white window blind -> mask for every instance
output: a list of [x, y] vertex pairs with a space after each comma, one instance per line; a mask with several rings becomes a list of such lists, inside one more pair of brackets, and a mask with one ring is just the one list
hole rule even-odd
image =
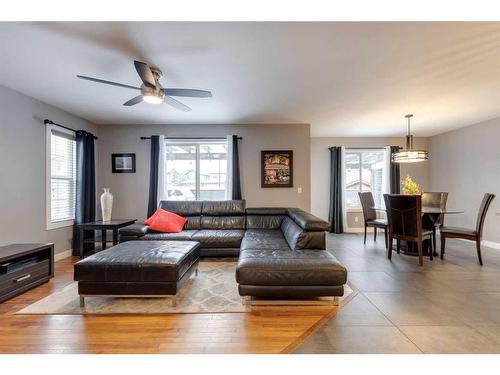
[[57, 224], [72, 224], [68, 221], [74, 220], [75, 214], [76, 173], [76, 142], [73, 134], [61, 131], [51, 127], [48, 134], [50, 146], [50, 160], [48, 163], [49, 173], [48, 190], [48, 227], [57, 227]]

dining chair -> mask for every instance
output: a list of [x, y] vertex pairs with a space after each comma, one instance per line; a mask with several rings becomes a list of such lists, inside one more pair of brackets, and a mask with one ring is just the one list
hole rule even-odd
[[419, 260], [419, 265], [423, 267], [423, 241], [428, 238], [430, 246], [429, 252], [431, 261], [433, 257], [432, 230], [424, 229], [422, 223], [422, 199], [421, 195], [412, 195], [384, 194], [384, 198], [387, 212], [389, 236], [388, 259], [391, 259], [393, 248], [393, 239], [397, 239], [397, 253], [400, 254], [400, 244], [401, 240], [415, 242], [417, 245]]
[[385, 243], [386, 249], [388, 244], [387, 229], [388, 225], [387, 220], [383, 219], [377, 218], [376, 210], [373, 208], [375, 204], [374, 203], [372, 192], [360, 192], [358, 193], [362, 208], [363, 212], [364, 220], [364, 244], [366, 244], [367, 230], [368, 227], [374, 227], [374, 241], [376, 241], [377, 235], [377, 227], [384, 230]]
[[[440, 208], [443, 212], [446, 208], [446, 205], [448, 196], [448, 192], [423, 192], [422, 195], [422, 206], [425, 207]], [[436, 226], [440, 227], [444, 225], [444, 220], [445, 214], [439, 215], [439, 219], [432, 223], [433, 237], [433, 245], [434, 249], [437, 249], [436, 236]]]
[[476, 241], [476, 247], [479, 263], [482, 267], [483, 263], [481, 253], [481, 241], [484, 224], [487, 212], [491, 203], [495, 197], [495, 195], [490, 193], [486, 193], [483, 198], [481, 203], [476, 221], [476, 227], [473, 229], [469, 228], [445, 226], [440, 228], [441, 238], [441, 249], [440, 258], [443, 259], [445, 251], [445, 246], [446, 238], [458, 238]]

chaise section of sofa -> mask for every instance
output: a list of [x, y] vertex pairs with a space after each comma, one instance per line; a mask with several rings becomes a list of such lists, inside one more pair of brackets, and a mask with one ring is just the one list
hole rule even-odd
[[329, 227], [328, 223], [302, 210], [295, 208], [248, 208], [247, 213], [247, 229], [242, 242], [236, 273], [236, 278], [240, 295], [244, 297], [280, 299], [289, 299], [319, 297], [335, 297], [342, 296], [344, 292], [343, 286], [347, 278], [347, 270], [329, 252], [325, 251], [325, 232]]
[[287, 298], [338, 297], [344, 294], [344, 285], [347, 280], [347, 270], [328, 251], [302, 250], [285, 251], [279, 250], [259, 250], [247, 249], [240, 252], [236, 273], [236, 280], [239, 285], [239, 292], [241, 296], [282, 299]]

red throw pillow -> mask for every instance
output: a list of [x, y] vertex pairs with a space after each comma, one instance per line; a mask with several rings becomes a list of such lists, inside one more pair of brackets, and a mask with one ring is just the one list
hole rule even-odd
[[144, 224], [149, 226], [151, 224], [158, 214], [162, 209], [158, 208], [148, 219], [143, 222]]
[[156, 215], [149, 226], [153, 230], [158, 232], [173, 233], [177, 233], [182, 231], [187, 219], [184, 218], [174, 213], [161, 209], [159, 209]]

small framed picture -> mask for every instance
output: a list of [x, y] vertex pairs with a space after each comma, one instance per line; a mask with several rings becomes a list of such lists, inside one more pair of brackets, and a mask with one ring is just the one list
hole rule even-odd
[[135, 153], [121, 153], [119, 154], [112, 154], [112, 173], [136, 173], [136, 166]]
[[284, 187], [293, 187], [293, 150], [285, 150], [283, 151], [261, 151], [262, 166], [261, 185], [262, 188]]

